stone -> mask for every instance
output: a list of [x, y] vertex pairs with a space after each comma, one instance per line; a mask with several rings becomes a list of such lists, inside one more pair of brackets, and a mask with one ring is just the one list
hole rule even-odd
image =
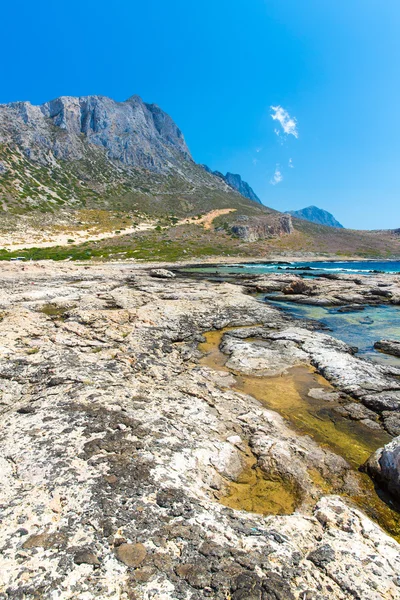
[[364, 468], [370, 475], [374, 479], [378, 482], [378, 484], [388, 491], [398, 500], [400, 500], [400, 436], [395, 438], [382, 448], [378, 449], [368, 460], [364, 466]]
[[95, 554], [88, 550], [83, 550], [78, 552], [77, 552], [74, 557], [74, 562], [79, 565], [82, 564], [88, 564], [94, 566], [99, 566], [100, 562], [98, 558]]
[[312, 292], [312, 288], [306, 283], [301, 279], [296, 279], [291, 282], [288, 286], [283, 289], [283, 293], [287, 295], [294, 295], [298, 294], [305, 295], [310, 295]]
[[395, 340], [382, 340], [375, 342], [374, 347], [374, 348], [379, 350], [382, 352], [395, 356], [400, 356], [400, 342]]
[[55, 547], [63, 547], [66, 543], [66, 539], [64, 535], [56, 532], [54, 533], [44, 533], [32, 535], [23, 543], [22, 547], [25, 549], [38, 548], [42, 548], [47, 549]]
[[166, 279], [171, 279], [176, 277], [174, 273], [168, 270], [164, 269], [152, 269], [150, 272], [150, 276], [155, 278]]
[[144, 545], [140, 543], [133, 544], [129, 543], [122, 543], [116, 550], [116, 555], [119, 560], [129, 567], [137, 568], [142, 564], [145, 559], [147, 555], [147, 551]]
[[324, 568], [327, 564], [335, 559], [335, 553], [333, 548], [329, 544], [325, 544], [317, 548], [308, 554], [307, 559], [314, 563], [318, 568]]

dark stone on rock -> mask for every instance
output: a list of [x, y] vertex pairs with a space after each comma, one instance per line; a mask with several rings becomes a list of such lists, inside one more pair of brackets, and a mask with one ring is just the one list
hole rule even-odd
[[75, 554], [74, 561], [77, 565], [83, 564], [87, 564], [95, 566], [99, 566], [100, 562], [97, 556], [93, 553], [88, 550], [83, 550]]
[[231, 587], [231, 596], [232, 600], [262, 600], [262, 593], [261, 580], [255, 573], [244, 572], [237, 577]]
[[35, 408], [33, 406], [27, 405], [29, 406], [25, 406], [18, 409], [17, 412], [19, 414], [31, 414], [35, 412]]
[[198, 562], [196, 563], [190, 563], [182, 564], [178, 565], [175, 569], [176, 574], [183, 579], [184, 579], [193, 587], [197, 589], [202, 589], [210, 586], [211, 580], [211, 574], [208, 569], [206, 564], [202, 564]]
[[324, 545], [309, 553], [307, 557], [310, 561], [314, 563], [318, 568], [324, 568], [327, 564], [335, 559], [335, 553], [332, 547], [325, 543]]
[[291, 591], [289, 583], [280, 575], [270, 570], [262, 581], [262, 587], [263, 591], [262, 596], [262, 600], [294, 600], [294, 596]]
[[232, 600], [295, 600], [290, 588], [289, 583], [280, 575], [272, 571], [268, 571], [263, 579], [254, 573], [246, 571], [238, 576], [234, 581], [231, 587], [231, 596]]
[[146, 557], [147, 551], [144, 545], [140, 543], [133, 544], [127, 543], [122, 543], [116, 550], [116, 555], [118, 559], [126, 565], [130, 567], [136, 568], [142, 564]]
[[43, 533], [41, 534], [33, 535], [28, 538], [22, 546], [24, 549], [28, 549], [42, 547], [40, 548], [48, 549], [54, 547], [58, 547], [58, 548], [66, 546], [67, 541], [65, 536], [60, 533]]
[[387, 290], [380, 288], [376, 288], [378, 289], [373, 289], [369, 290], [369, 292], [371, 295], [389, 298], [391, 298], [393, 294], [388, 290]]
[[374, 322], [370, 317], [366, 317], [362, 319], [359, 320], [360, 324], [362, 324], [369, 325], [374, 323]]

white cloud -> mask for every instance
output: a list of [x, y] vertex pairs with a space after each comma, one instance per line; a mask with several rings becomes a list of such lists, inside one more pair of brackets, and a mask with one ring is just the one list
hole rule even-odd
[[[278, 121], [282, 127], [283, 131], [286, 135], [292, 135], [296, 138], [298, 138], [297, 123], [296, 119], [290, 116], [289, 114], [285, 109], [278, 105], [279, 106], [272, 106], [270, 107], [272, 111], [271, 115], [272, 119]], [[275, 133], [279, 136], [280, 134], [279, 130], [275, 129]]]
[[252, 158], [254, 159], [252, 161], [254, 165], [257, 165], [259, 162], [260, 161], [256, 158]]
[[289, 168], [294, 168], [293, 162], [292, 158], [289, 158], [289, 160], [288, 164]]
[[257, 149], [256, 147], [256, 153], [260, 153], [261, 152], [263, 148], [262, 147], [258, 147]]
[[270, 184], [275, 185], [279, 184], [283, 180], [283, 176], [280, 170], [280, 167], [278, 163], [275, 168], [275, 171], [273, 176], [271, 180], [270, 179]]

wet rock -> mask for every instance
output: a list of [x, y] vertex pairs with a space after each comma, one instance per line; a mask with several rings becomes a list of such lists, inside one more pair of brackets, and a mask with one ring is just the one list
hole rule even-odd
[[116, 555], [119, 560], [123, 563], [129, 567], [137, 568], [142, 564], [146, 557], [147, 551], [144, 545], [139, 543], [133, 544], [128, 543], [124, 543], [117, 547], [116, 551]]
[[337, 309], [337, 312], [340, 313], [344, 313], [361, 312], [365, 310], [365, 306], [359, 305], [354, 305], [350, 306], [344, 306]]
[[284, 294], [289, 295], [296, 295], [300, 294], [303, 295], [310, 295], [312, 292], [312, 288], [301, 279], [297, 280], [294, 280], [286, 287], [282, 290]]
[[368, 419], [374, 422], [377, 418], [375, 413], [359, 403], [354, 402], [335, 407], [335, 412], [354, 420], [359, 421]]
[[374, 348], [381, 351], [382, 352], [395, 356], [400, 356], [400, 342], [395, 340], [379, 340], [381, 341], [377, 341], [374, 345]]

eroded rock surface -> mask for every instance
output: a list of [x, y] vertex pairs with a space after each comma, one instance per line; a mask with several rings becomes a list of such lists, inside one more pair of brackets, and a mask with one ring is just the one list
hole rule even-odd
[[[271, 299], [318, 306], [341, 306], [350, 311], [359, 309], [366, 305], [393, 304], [400, 304], [400, 278], [398, 274], [373, 274], [366, 276], [356, 276], [348, 274], [323, 274], [306, 282], [295, 272], [285, 271], [281, 273], [273, 273], [250, 278], [246, 281], [245, 276], [242, 284], [249, 289], [260, 292], [265, 292]], [[302, 270], [310, 275], [313, 271]], [[297, 270], [301, 267], [292, 267]]]
[[[391, 600], [400, 598], [400, 548], [398, 543], [358, 510], [336, 495], [326, 496], [317, 481], [334, 472], [338, 494], [355, 485], [347, 462], [310, 440], [291, 431], [279, 415], [262, 407], [257, 401], [220, 383], [225, 378], [199, 363], [198, 343], [204, 330], [249, 325], [261, 326], [266, 344], [256, 347], [268, 369], [269, 353], [281, 348], [284, 363], [309, 357], [331, 369], [331, 360], [344, 355], [342, 370], [331, 374], [332, 381], [350, 371], [345, 387], [355, 393], [381, 394], [386, 371], [363, 372], [356, 378], [360, 365], [348, 349], [321, 333], [314, 342], [312, 332], [290, 326], [279, 312], [254, 300], [234, 285], [152, 278], [143, 270], [121, 265], [83, 266], [64, 264], [56, 265], [9, 265], [2, 270], [0, 291], [0, 404], [2, 416], [1, 465], [0, 593], [2, 598], [123, 599], [281, 598]], [[298, 509], [294, 514], [268, 517], [224, 507], [217, 499], [239, 474], [249, 448], [266, 477], [278, 471], [295, 488]], [[319, 477], [311, 477], [310, 470], [317, 468]]]

